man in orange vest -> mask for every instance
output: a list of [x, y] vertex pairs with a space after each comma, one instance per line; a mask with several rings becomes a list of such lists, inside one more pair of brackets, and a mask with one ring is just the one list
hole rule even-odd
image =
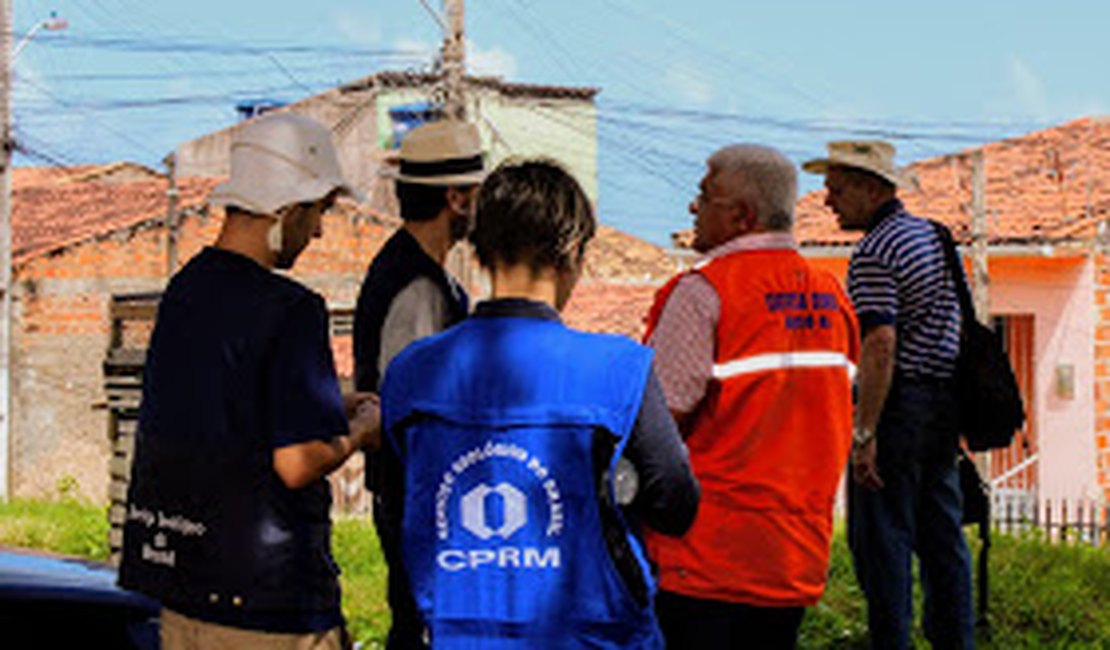
[[858, 325], [849, 300], [833, 275], [813, 268], [798, 252], [791, 233], [798, 176], [792, 163], [777, 150], [757, 145], [733, 145], [713, 153], [690, 212], [696, 216], [694, 247], [705, 259], [664, 286], [648, 317], [647, 343], [656, 349], [656, 369], [670, 408], [683, 433], [704, 498], [692, 529], [680, 539], [649, 534], [648, 545], [659, 570], [658, 616], [669, 648], [794, 648], [805, 608], [818, 602], [825, 588], [835, 495], [850, 452], [852, 436], [851, 377], [858, 359]]

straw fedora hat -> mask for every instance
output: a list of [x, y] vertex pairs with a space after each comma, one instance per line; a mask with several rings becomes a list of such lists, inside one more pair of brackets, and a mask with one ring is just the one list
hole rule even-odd
[[864, 140], [860, 141], [834, 141], [827, 144], [828, 157], [803, 162], [802, 169], [813, 174], [826, 174], [831, 167], [841, 166], [855, 168], [869, 172], [882, 178], [897, 186], [912, 188], [916, 186], [913, 175], [903, 168], [897, 167], [894, 162], [895, 147], [887, 142], [879, 140]]
[[330, 132], [324, 125], [310, 118], [290, 113], [272, 113], [247, 122], [233, 134], [230, 152], [230, 178], [213, 189], [207, 200], [212, 205], [233, 206], [258, 214], [273, 215], [285, 206], [319, 200], [336, 189], [360, 201], [360, 196], [343, 177]]
[[410, 131], [402, 141], [399, 154], [398, 167], [394, 174], [397, 180], [415, 184], [441, 186], [467, 185], [480, 183], [486, 177], [479, 131], [473, 124], [455, 120], [441, 120], [424, 124]]

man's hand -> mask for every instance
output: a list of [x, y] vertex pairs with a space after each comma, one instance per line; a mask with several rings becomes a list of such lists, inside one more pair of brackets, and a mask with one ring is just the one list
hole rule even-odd
[[851, 461], [854, 481], [860, 486], [873, 491], [881, 490], [884, 484], [878, 472], [877, 457], [877, 443], [875, 438], [871, 438], [868, 442], [853, 448]]
[[378, 396], [370, 393], [357, 393], [344, 396], [344, 405], [347, 411], [349, 430], [346, 435], [339, 435], [329, 440], [314, 440], [275, 449], [273, 453], [273, 468], [289, 489], [300, 489], [325, 476], [339, 467], [356, 451], [363, 449], [377, 450], [381, 442], [380, 419], [380, 408]]
[[370, 393], [356, 393], [349, 395], [343, 396], [349, 419], [350, 439], [353, 446], [357, 449], [377, 450], [381, 444], [380, 399], [376, 394]]
[[346, 415], [349, 420], [355, 417], [360, 406], [364, 403], [368, 401], [378, 405], [380, 401], [377, 394], [370, 392], [353, 392], [342, 395]]

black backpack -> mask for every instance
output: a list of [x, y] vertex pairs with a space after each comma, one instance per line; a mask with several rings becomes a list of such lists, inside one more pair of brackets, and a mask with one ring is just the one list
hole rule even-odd
[[948, 266], [953, 278], [962, 313], [961, 343], [954, 378], [958, 416], [962, 434], [970, 451], [979, 451], [1009, 447], [1017, 430], [1021, 429], [1025, 421], [1025, 414], [1022, 398], [1011, 364], [999, 338], [994, 331], [981, 323], [976, 318], [965, 276], [961, 267], [953, 238], [949, 230], [941, 224], [933, 222], [944, 249]]

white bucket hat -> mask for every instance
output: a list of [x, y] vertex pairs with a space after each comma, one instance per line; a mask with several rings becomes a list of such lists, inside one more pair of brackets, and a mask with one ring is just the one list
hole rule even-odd
[[863, 140], [861, 141], [836, 141], [827, 143], [828, 157], [808, 161], [802, 164], [803, 170], [816, 174], [826, 174], [831, 167], [841, 166], [859, 169], [872, 173], [898, 186], [910, 188], [917, 187], [913, 174], [902, 168], [897, 167], [894, 162], [895, 148], [892, 144], [879, 140]]
[[442, 120], [424, 124], [414, 129], [405, 136], [401, 143], [399, 158], [399, 167], [394, 175], [397, 180], [420, 185], [449, 186], [477, 184], [484, 179], [485, 173], [480, 134], [473, 124], [455, 120]]
[[317, 201], [336, 189], [361, 201], [360, 196], [343, 177], [329, 129], [315, 120], [291, 113], [272, 113], [247, 122], [234, 133], [230, 150], [230, 178], [213, 189], [208, 198], [209, 204], [236, 207], [258, 214], [274, 215], [282, 208], [293, 204]]

